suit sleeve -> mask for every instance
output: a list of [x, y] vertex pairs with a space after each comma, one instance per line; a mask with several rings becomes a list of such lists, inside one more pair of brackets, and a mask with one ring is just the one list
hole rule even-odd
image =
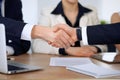
[[88, 44], [116, 44], [120, 43], [120, 23], [115, 23], [117, 24], [113, 24], [101, 25], [97, 25], [93, 27], [94, 26], [90, 27], [87, 27], [87, 34], [88, 40]]
[[9, 33], [14, 35], [15, 36], [20, 38], [21, 34], [22, 31], [25, 25], [25, 23], [18, 21], [17, 21], [3, 17], [0, 16], [0, 23], [3, 23], [5, 25], [6, 33]]
[[5, 0], [5, 17], [13, 19], [19, 21], [23, 21], [22, 7], [22, 3], [21, 0]]
[[0, 23], [1, 23], [5, 25], [6, 39], [6, 44], [9, 46], [13, 47], [14, 51], [14, 55], [19, 55], [25, 53], [29, 50], [30, 46], [30, 41], [22, 40], [21, 39], [21, 34], [25, 25], [26, 24], [19, 21], [17, 21], [3, 17], [0, 17]]

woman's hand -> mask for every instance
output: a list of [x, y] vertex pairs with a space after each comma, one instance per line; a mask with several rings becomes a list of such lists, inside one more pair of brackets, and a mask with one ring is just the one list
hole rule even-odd
[[96, 53], [97, 53], [97, 51], [96, 47], [92, 46], [83, 46], [81, 47], [71, 47], [65, 50], [68, 55], [82, 57], [89, 57]]

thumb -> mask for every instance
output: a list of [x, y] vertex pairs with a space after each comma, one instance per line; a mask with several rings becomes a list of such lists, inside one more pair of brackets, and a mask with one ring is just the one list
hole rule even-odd
[[60, 27], [58, 26], [53, 28], [53, 32], [56, 32], [60, 30]]
[[60, 30], [66, 31], [65, 32], [69, 35], [71, 35], [70, 31], [71, 33], [71, 28], [67, 25], [63, 24], [59, 24], [59, 25], [54, 26], [53, 31], [56, 32]]
[[58, 24], [53, 27], [53, 31], [56, 32], [62, 29], [63, 31], [64, 29], [64, 25], [62, 24]]

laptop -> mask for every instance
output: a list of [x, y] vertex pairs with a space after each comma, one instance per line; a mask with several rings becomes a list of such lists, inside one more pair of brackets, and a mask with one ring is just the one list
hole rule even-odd
[[42, 67], [33, 66], [25, 64], [20, 63], [12, 60], [7, 60], [6, 48], [6, 44], [5, 31], [5, 26], [2, 24], [0, 24], [0, 72], [3, 73], [8, 74], [12, 74], [24, 72], [33, 71], [38, 70], [42, 70]]

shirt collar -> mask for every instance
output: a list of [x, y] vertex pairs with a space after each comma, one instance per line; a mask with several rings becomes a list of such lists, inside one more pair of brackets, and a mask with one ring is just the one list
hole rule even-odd
[[[62, 5], [62, 0], [57, 6], [51, 13], [52, 14], [64, 14], [63, 8]], [[88, 13], [92, 11], [92, 10], [84, 7], [79, 3], [78, 2], [79, 10], [80, 12], [84, 13]]]

